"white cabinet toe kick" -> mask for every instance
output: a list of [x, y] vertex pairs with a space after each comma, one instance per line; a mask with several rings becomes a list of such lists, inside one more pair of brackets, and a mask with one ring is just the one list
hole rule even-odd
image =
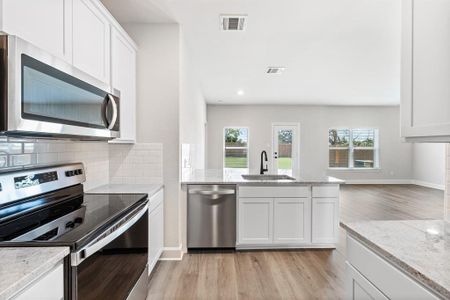
[[282, 186], [240, 186], [238, 190], [237, 223], [237, 238], [236, 249], [242, 250], [259, 249], [329, 248], [335, 248], [338, 237], [339, 211], [339, 185], [335, 184]]

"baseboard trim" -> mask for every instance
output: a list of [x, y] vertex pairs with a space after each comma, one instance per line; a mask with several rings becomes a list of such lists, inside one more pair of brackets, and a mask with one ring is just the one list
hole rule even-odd
[[417, 180], [413, 180], [413, 184], [421, 186], [435, 189], [444, 190], [445, 190], [445, 185], [442, 185], [428, 182], [424, 181]]
[[441, 185], [433, 183], [418, 180], [408, 179], [370, 179], [366, 180], [345, 180], [346, 184], [356, 184], [354, 185], [363, 184], [410, 184], [417, 185], [430, 188], [442, 190], [445, 190], [445, 185]]
[[413, 181], [414, 180], [406, 179], [381, 179], [353, 180], [349, 179], [351, 180], [345, 180], [345, 183], [348, 184], [414, 184]]
[[179, 247], [164, 247], [163, 252], [159, 260], [164, 261], [178, 261], [182, 260], [184, 254], [182, 250], [182, 245], [177, 246]]

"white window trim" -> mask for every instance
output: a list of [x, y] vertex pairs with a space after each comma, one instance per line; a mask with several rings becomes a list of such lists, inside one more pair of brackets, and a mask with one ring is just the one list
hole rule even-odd
[[[247, 167], [245, 168], [249, 169], [250, 159], [250, 155], [249, 151], [250, 147], [250, 132], [249, 127], [243, 126], [227, 126], [223, 128], [222, 135], [222, 139], [223, 143], [222, 150], [223, 154], [222, 155], [222, 169], [235, 169], [233, 168], [226, 168], [225, 161], [226, 149], [246, 149], [247, 151]], [[225, 137], [225, 133], [226, 129], [246, 129], [247, 131], [247, 146], [245, 147], [226, 147]]]
[[[330, 167], [330, 156], [328, 155], [328, 170], [333, 170], [350, 171], [348, 170], [360, 171], [369, 170], [367, 171], [376, 170], [381, 170], [380, 163], [380, 158], [379, 151], [380, 153], [379, 140], [379, 129], [374, 127], [333, 127], [328, 129], [328, 135], [330, 130], [334, 129], [335, 130], [349, 130], [350, 134], [349, 147], [328, 147], [329, 150], [338, 149], [342, 150], [347, 148], [349, 152], [349, 167]], [[353, 147], [353, 129], [361, 129], [374, 130], [375, 132], [374, 147]], [[369, 168], [359, 167], [354, 167], [353, 153], [356, 148], [356, 150], [361, 149], [374, 150], [374, 167]]]

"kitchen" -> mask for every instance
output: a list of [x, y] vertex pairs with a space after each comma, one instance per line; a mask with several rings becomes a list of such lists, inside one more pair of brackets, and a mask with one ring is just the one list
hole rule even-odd
[[447, 88], [449, 50], [447, 22], [450, 6], [446, 1], [409, 0], [399, 1], [271, 1], [63, 0], [0, 0], [0, 113], [0, 279], [0, 299], [200, 299], [256, 298], [261, 299], [450, 299], [449, 270], [445, 264], [447, 233], [447, 145], [449, 139]]

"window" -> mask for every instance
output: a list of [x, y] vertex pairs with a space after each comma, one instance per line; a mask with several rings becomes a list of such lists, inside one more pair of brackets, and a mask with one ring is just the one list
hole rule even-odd
[[379, 168], [378, 149], [378, 129], [367, 129], [358, 128], [354, 129], [329, 129], [329, 168]]
[[224, 168], [233, 168], [231, 169], [243, 168], [247, 169], [249, 165], [248, 154], [248, 128], [225, 128], [224, 133]]

